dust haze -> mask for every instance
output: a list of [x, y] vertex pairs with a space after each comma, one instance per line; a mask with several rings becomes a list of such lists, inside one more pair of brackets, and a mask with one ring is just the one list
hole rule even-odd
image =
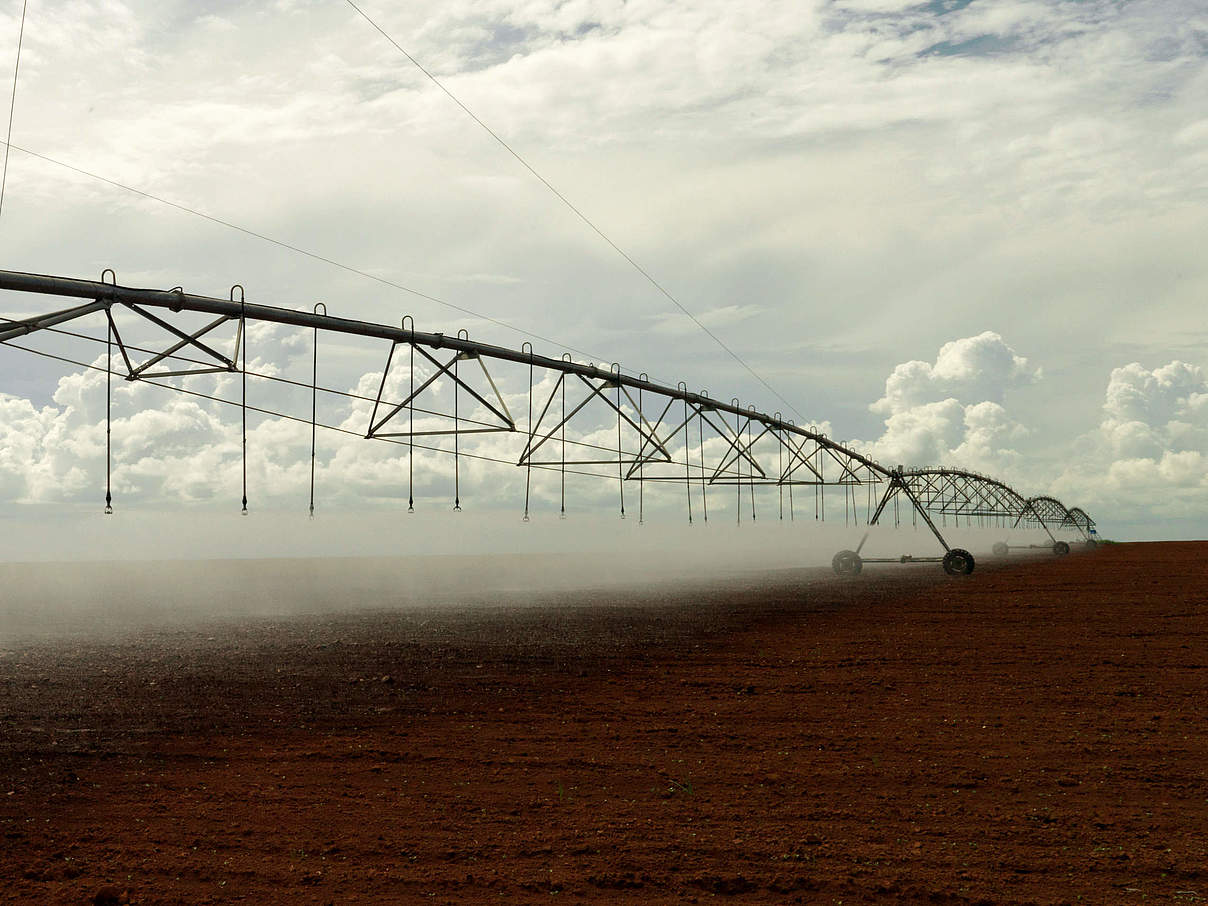
[[[545, 513], [526, 522], [511, 514], [430, 512], [327, 513], [312, 520], [296, 513], [257, 513], [247, 516], [212, 512], [185, 513], [69, 514], [0, 519], [0, 646], [38, 638], [112, 637], [145, 628], [181, 627], [241, 619], [398, 608], [473, 607], [576, 604], [576, 592], [615, 590], [619, 599], [645, 593], [688, 594], [702, 583], [758, 581], [759, 574], [788, 570], [827, 570], [835, 551], [858, 546], [867, 527], [803, 518], [749, 522], [655, 519], [575, 514], [565, 519]], [[863, 550], [866, 556], [936, 556], [940, 546], [924, 526], [873, 527]], [[988, 559], [991, 545], [1000, 539], [1022, 544], [1047, 542], [1042, 532], [947, 528], [948, 541]], [[938, 564], [916, 564], [886, 569], [939, 569]]]

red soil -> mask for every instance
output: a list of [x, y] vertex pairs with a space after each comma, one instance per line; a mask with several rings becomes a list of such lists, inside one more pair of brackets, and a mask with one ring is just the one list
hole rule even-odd
[[1208, 677], [1208, 544], [1114, 545], [1086, 555], [1019, 561], [949, 580], [934, 564], [871, 569], [853, 581], [826, 581], [810, 570], [680, 592], [598, 593], [531, 606], [364, 613], [150, 632], [119, 642], [27, 645], [0, 650], [0, 886], [4, 903], [87, 903], [107, 884], [114, 903], [128, 886], [132, 903], [336, 903], [601, 901], [682, 902], [724, 897], [750, 902], [1123, 903], [1208, 898], [1208, 735], [1204, 731]]

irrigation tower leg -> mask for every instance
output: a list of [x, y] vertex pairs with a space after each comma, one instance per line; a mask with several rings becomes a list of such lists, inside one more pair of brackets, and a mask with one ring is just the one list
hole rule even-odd
[[[975, 563], [973, 556], [966, 550], [951, 547], [904, 479], [901, 470], [894, 470], [885, 492], [868, 524], [873, 525], [877, 524], [888, 503], [900, 493], [904, 494], [924, 521], [944, 550], [943, 558], [916, 558], [904, 554], [899, 560], [903, 563], [918, 559], [934, 561], [938, 559], [948, 575], [968, 574], [973, 571]], [[858, 573], [863, 564], [859, 552], [867, 538], [867, 533], [856, 551], [843, 551], [836, 555], [832, 565], [837, 573], [852, 572]], [[855, 569], [849, 568], [853, 558], [856, 565]]]
[[895, 474], [891, 480], [874, 514], [869, 521], [868, 525], [876, 525], [887, 504], [893, 496], [900, 492], [905, 494], [939, 542], [945, 552], [950, 552], [951, 548], [927, 512], [900, 476]]

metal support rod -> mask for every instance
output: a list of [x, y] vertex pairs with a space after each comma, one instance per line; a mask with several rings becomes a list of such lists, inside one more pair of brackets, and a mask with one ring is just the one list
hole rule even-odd
[[818, 483], [815, 484], [815, 516], [817, 522], [820, 517], [819, 497], [820, 493], [820, 486], [825, 481], [818, 467], [819, 458], [818, 454], [820, 451], [816, 450], [811, 455], [815, 461], [811, 468], [815, 473], [818, 478]]
[[[528, 443], [531, 449], [533, 434], [533, 415], [532, 411], [534, 370], [532, 361], [530, 357], [528, 376]], [[526, 462], [525, 495], [523, 521], [530, 522], [529, 512], [531, 477], [531, 458]], [[531, 357], [532, 351], [532, 344], [526, 341], [522, 346], [522, 351], [526, 345]]]
[[[644, 464], [646, 459], [645, 454], [645, 439], [639, 451], [637, 464], [638, 472], [639, 494], [639, 525], [644, 525]], [[638, 419], [639, 423], [644, 423], [642, 387], [639, 386], [637, 399]], [[687, 460], [687, 450], [684, 456]]]
[[[420, 353], [436, 367], [436, 371], [422, 383], [418, 389], [413, 390], [406, 400], [391, 407], [388, 413], [376, 421], [372, 421], [367, 437], [389, 437], [398, 435], [387, 433], [382, 433], [378, 430], [396, 416], [403, 408], [412, 407], [416, 396], [438, 381], [442, 375], [447, 376], [454, 380], [455, 394], [460, 390], [466, 391], [501, 421], [502, 425], [498, 430], [515, 430], [515, 424], [498, 394], [498, 390], [482, 362], [480, 357], [472, 353], [456, 353], [453, 359], [446, 363], [442, 363], [421, 348]], [[464, 358], [476, 358], [502, 407], [498, 408], [467, 384], [459, 380], [456, 367], [458, 360]], [[410, 344], [413, 359], [415, 344]], [[375, 404], [375, 416], [381, 393]]]
[[784, 470], [783, 459], [784, 447], [783, 440], [777, 431], [776, 436], [778, 444], [778, 474], [780, 477], [777, 483], [778, 487], [779, 507], [779, 521], [783, 521], [784, 515]]
[[[700, 418], [698, 413], [698, 439], [701, 468], [702, 512], [702, 516], [703, 522], [708, 523], [707, 500], [707, 485], [705, 456], [703, 434], [704, 419]], [[687, 451], [685, 454], [687, 460]]]
[[[741, 501], [742, 491], [742, 458], [736, 458], [737, 477], [735, 482], [736, 490], [736, 524], [741, 525], [742, 505]], [[734, 432], [737, 444], [741, 447], [740, 413], [735, 412], [735, 427]], [[737, 398], [732, 398], [731, 403], [735, 408], [739, 408], [740, 402]], [[725, 416], [721, 415], [722, 422], [726, 425]]]
[[[554, 432], [564, 425], [597, 398], [617, 413], [618, 417], [633, 428], [645, 439], [647, 434], [641, 426], [625, 415], [619, 403], [619, 398], [615, 400], [609, 397], [605, 392], [608, 386], [615, 385], [614, 379], [606, 379], [597, 385], [581, 375], [577, 375], [590, 392], [568, 415], [564, 415], [560, 424], [541, 436], [535, 444], [526, 447], [517, 464], [521, 465], [547, 442], [553, 438]], [[664, 446], [655, 437], [650, 436], [650, 440], [663, 456], [665, 462], [669, 462], [670, 458]], [[552, 395], [545, 409], [535, 422], [539, 427], [542, 423], [549, 404], [553, 401]], [[622, 458], [618, 455], [615, 459], [595, 461], [597, 464], [605, 462], [612, 464]]]
[[824, 472], [826, 463], [825, 458], [821, 456], [822, 451], [819, 447], [817, 451], [818, 469], [819, 473], [822, 477], [822, 482], [819, 486], [820, 496], [820, 501], [821, 521], [825, 522], [825, 492], [826, 488]]
[[[641, 444], [637, 454], [626, 473], [626, 480], [631, 480], [636, 473], [640, 484], [644, 482], [644, 467], [651, 462], [668, 463], [672, 460], [666, 453], [665, 447], [658, 439], [658, 432], [675, 401], [669, 400], [653, 426], [644, 416], [643, 388], [639, 387], [637, 400], [625, 390], [625, 395], [638, 414], [638, 423], [646, 426], [647, 431], [640, 434]], [[651, 453], [646, 452], [647, 445], [651, 446]], [[662, 454], [662, 459], [654, 459], [658, 454]], [[669, 437], [677, 432], [669, 432]]]
[[1053, 543], [1057, 542], [1052, 532], [1048, 527], [1047, 523], [1042, 514], [1036, 509], [1034, 500], [1028, 500], [1025, 505], [1024, 509], [1018, 515], [1012, 528], [1018, 527], [1021, 520], [1030, 512], [1036, 519], [1039, 524]]
[[[213, 373], [219, 370], [231, 371], [234, 362], [215, 353], [207, 346], [194, 342], [199, 338], [209, 333], [229, 320], [225, 315], [220, 317], [194, 332], [165, 350], [155, 355], [136, 368], [132, 369], [126, 380], [132, 381], [144, 376], [149, 377], [166, 376], [162, 373], [144, 374], [152, 367], [164, 360], [172, 357], [180, 350], [189, 345], [194, 345], [206, 354], [210, 354], [223, 364], [221, 368], [205, 369]], [[151, 318], [136, 307], [131, 306], [130, 310], [141, 314], [156, 323], [164, 323], [157, 319]]]
[[870, 532], [866, 531], [863, 536], [861, 540], [854, 551], [857, 555], [861, 552], [864, 545], [870, 536]]
[[[621, 385], [619, 381], [615, 384], [615, 406], [617, 414], [617, 449], [618, 483], [620, 506], [620, 518], [625, 519], [624, 490], [624, 468], [622, 446], [622, 423], [621, 396]], [[620, 375], [620, 365], [613, 362], [612, 373]]]
[[246, 311], [244, 299], [244, 292], [242, 287], [233, 287], [231, 291], [232, 299], [236, 288], [240, 289], [240, 332], [242, 339], [241, 349], [242, 359], [242, 392], [241, 405], [242, 427], [242, 502], [241, 515], [248, 516], [247, 479], [247, 348], [248, 344], [246, 332]]
[[[749, 486], [749, 493], [751, 508], [751, 520], [753, 524], [756, 520], [755, 483], [754, 470], [749, 472], [750, 481]], [[747, 449], [753, 454], [753, 445], [751, 436], [752, 432], [752, 418], [749, 417], [747, 421]], [[754, 410], [753, 406], [748, 409]]]
[[689, 441], [689, 426], [690, 420], [688, 402], [684, 400], [685, 461], [685, 477], [688, 525], [693, 523], [689, 457], [687, 452]]
[[108, 515], [113, 514], [111, 486], [111, 465], [112, 461], [111, 450], [111, 403], [112, 393], [111, 388], [112, 380], [112, 347], [113, 333], [111, 325], [107, 331], [106, 404], [106, 489], [104, 513]]
[[380, 404], [384, 394], [386, 381], [390, 372], [394, 351], [398, 344], [398, 341], [393, 341], [388, 352], [387, 360], [384, 366], [378, 392], [372, 409], [368, 427], [365, 436], [367, 439], [372, 437], [375, 429], [376, 417]]
[[99, 299], [86, 304], [36, 317], [14, 321], [0, 329], [0, 342], [5, 342], [44, 329], [79, 318], [98, 311], [108, 310], [109, 304]]
[[[414, 411], [415, 385], [415, 349], [414, 344], [409, 344], [409, 384], [408, 413], [409, 417], [408, 440], [408, 514], [414, 513]], [[408, 319], [410, 319], [414, 331], [414, 319], [409, 315], [402, 318], [401, 325], [405, 330]]]
[[460, 434], [458, 430], [459, 420], [459, 392], [460, 382], [458, 376], [458, 366], [460, 354], [455, 353], [453, 363], [454, 403], [454, 455], [455, 477], [455, 495], [454, 512], [461, 512], [459, 489], [459, 444]]
[[560, 428], [561, 432], [561, 483], [560, 518], [564, 519], [566, 515], [565, 500], [566, 478], [566, 384], [565, 375], [561, 375], [559, 379], [561, 386], [561, 404], [562, 408]]
[[880, 516], [891, 497], [897, 494], [899, 487], [899, 483], [896, 479], [891, 479], [868, 525], [878, 525]]
[[[127, 302], [126, 307], [140, 316], [179, 338], [180, 342], [166, 353], [171, 354], [187, 345], [192, 346], [200, 352], [220, 362], [229, 370], [234, 370], [235, 362], [226, 357], [198, 339], [208, 333], [228, 319], [225, 315], [190, 335], [161, 318], [146, 311], [136, 304]], [[241, 300], [240, 316], [242, 320], [246, 321], [245, 307]], [[232, 302], [235, 288], [240, 290], [242, 299], [242, 287], [236, 285], [232, 290]], [[170, 294], [183, 294], [183, 290], [175, 289]], [[157, 360], [152, 360], [151, 365]]]
[[927, 513], [921, 506], [903, 477], [903, 473], [894, 471], [891, 475], [889, 485], [868, 525], [877, 525], [880, 517], [891, 498], [896, 501], [898, 492], [904, 493], [908, 499], [920, 512], [928, 526], [946, 552], [951, 549], [945, 539]]
[[950, 548], [945, 539], [933, 522], [926, 510], [921, 508], [917, 500], [909, 488], [903, 484], [903, 490], [911, 501], [919, 511], [924, 520], [943, 548], [947, 552]]
[[[317, 439], [317, 368], [318, 328], [315, 326], [312, 347], [313, 356], [312, 367], [312, 416], [311, 420], [312, 436], [312, 441], [310, 463], [310, 488], [309, 515], [313, 520], [315, 508], [314, 498]], [[315, 303], [314, 312], [318, 315], [320, 308], [326, 314], [326, 308], [324, 303]]]
[[788, 484], [789, 512], [790, 522], [795, 522], [795, 516], [793, 492], [793, 483]]

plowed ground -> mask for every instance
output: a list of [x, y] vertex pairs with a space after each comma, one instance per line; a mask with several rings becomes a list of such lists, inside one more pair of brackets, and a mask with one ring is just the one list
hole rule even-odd
[[129, 888], [132, 903], [686, 902], [939, 903], [1194, 902], [1208, 897], [1208, 543], [1114, 545], [1086, 554], [984, 565], [972, 576], [949, 580], [933, 565], [887, 567], [841, 583], [806, 570], [694, 588], [598, 593], [482, 606], [236, 622], [149, 632], [109, 642], [13, 644], [0, 651], [0, 900], [6, 903], [85, 904], [107, 883]]

